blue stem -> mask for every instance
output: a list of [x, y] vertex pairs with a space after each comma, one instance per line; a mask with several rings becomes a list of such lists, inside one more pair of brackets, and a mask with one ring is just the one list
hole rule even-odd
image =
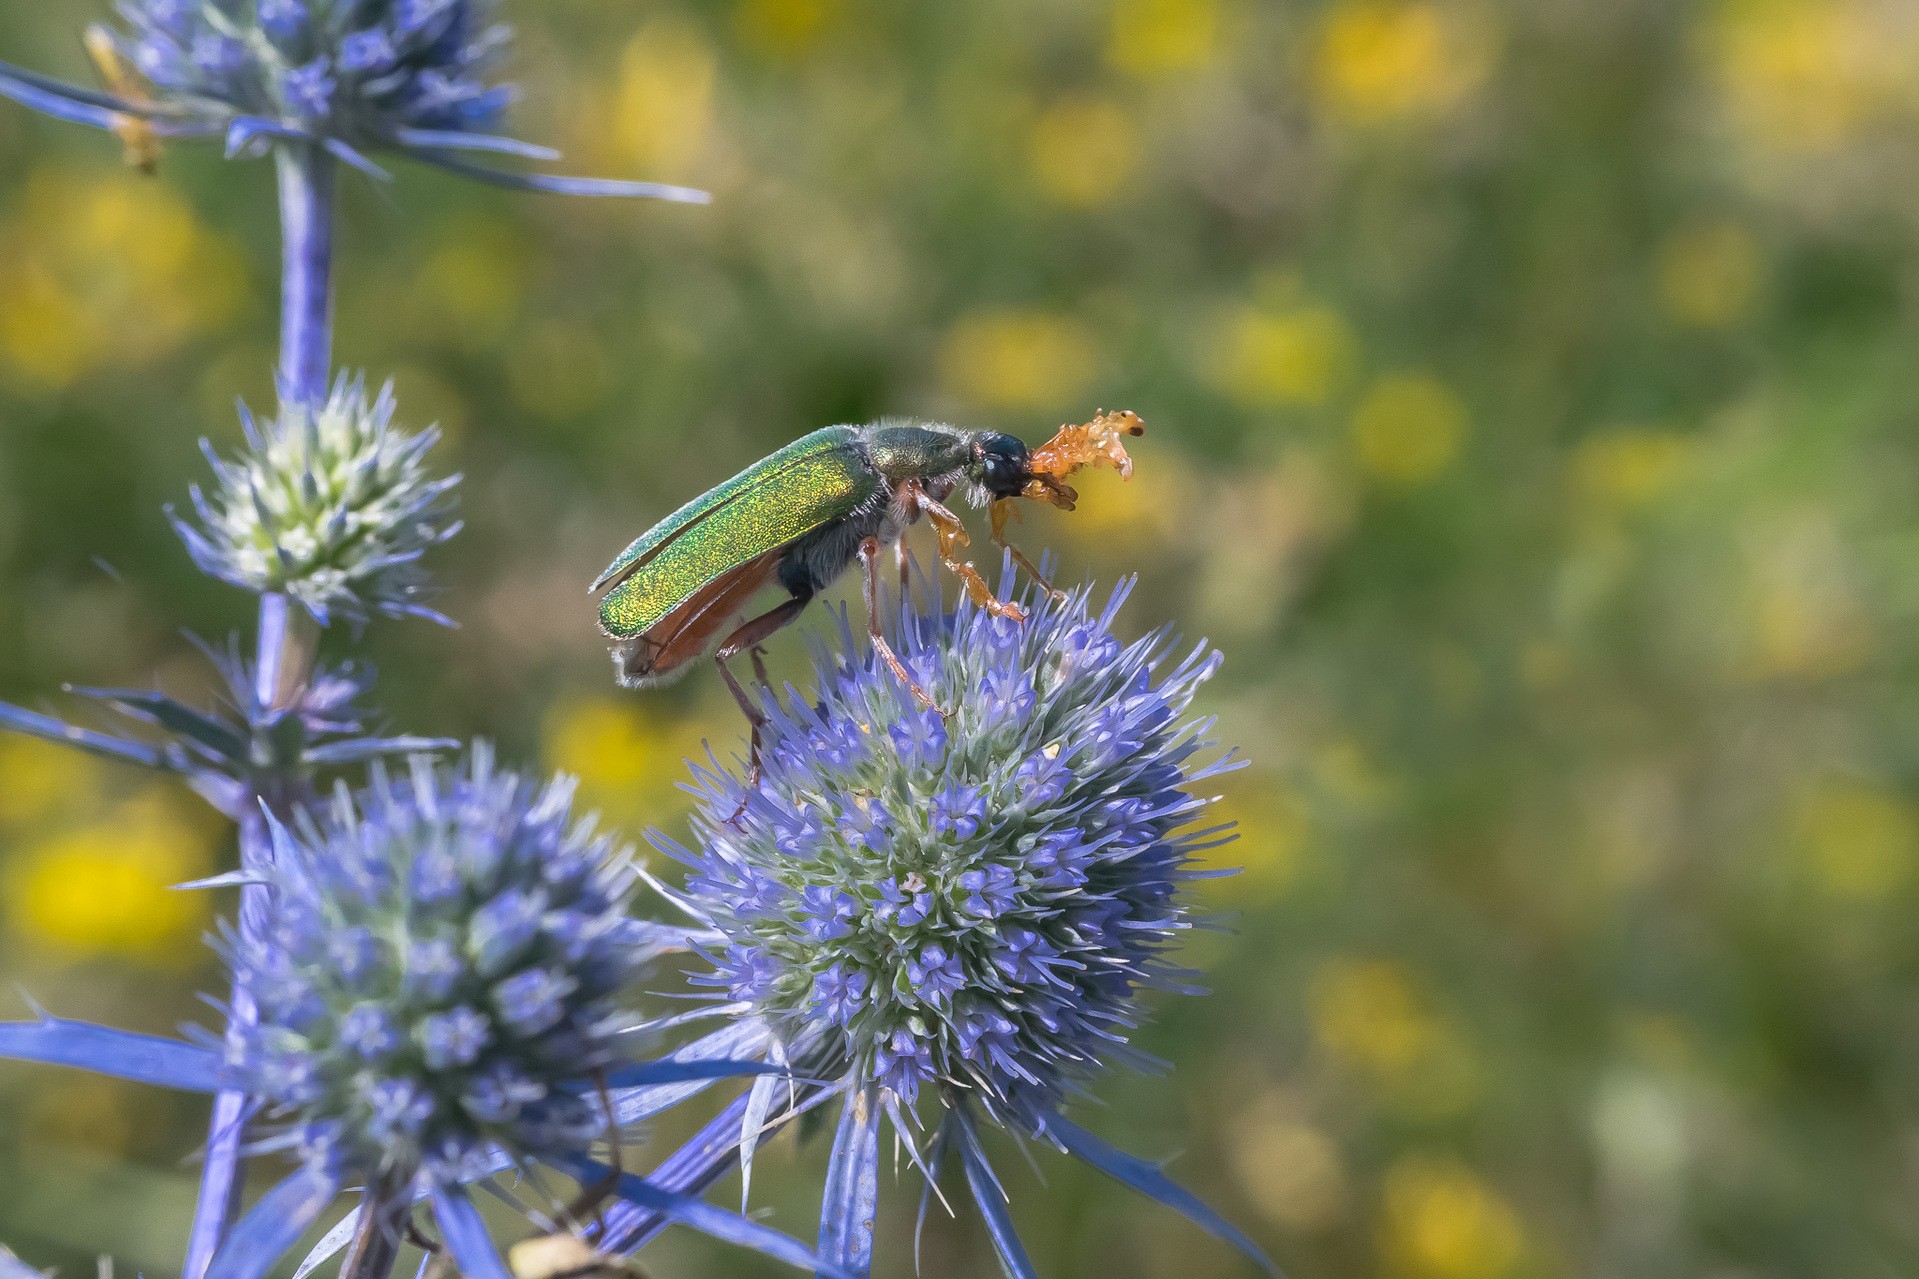
[[331, 354], [334, 159], [318, 146], [285, 142], [276, 150], [283, 235], [282, 315], [280, 371], [282, 403], [318, 403], [326, 396]]
[[[282, 323], [279, 379], [282, 408], [319, 403], [326, 397], [331, 355], [334, 160], [318, 147], [287, 143], [276, 152], [283, 233]], [[242, 1182], [240, 1166], [246, 1116], [244, 1092], [225, 1091], [215, 1097], [197, 1204], [181, 1279], [202, 1279], [238, 1210]], [[281, 711], [297, 704], [311, 674], [314, 651], [312, 620], [286, 596], [268, 593], [260, 597], [255, 698], [265, 712]], [[240, 823], [240, 858], [242, 869], [260, 868], [271, 854], [264, 815], [254, 810]], [[257, 935], [266, 905], [258, 885], [242, 889], [240, 929], [243, 936]], [[236, 985], [230, 1001], [228, 1041], [243, 1033], [258, 1015], [250, 997]], [[284, 800], [285, 795], [254, 798]]]

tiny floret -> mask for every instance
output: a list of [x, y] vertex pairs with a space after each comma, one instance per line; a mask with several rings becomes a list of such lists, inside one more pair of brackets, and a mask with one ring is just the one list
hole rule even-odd
[[457, 476], [433, 478], [424, 457], [439, 435], [434, 429], [412, 434], [394, 426], [395, 404], [390, 384], [369, 401], [363, 381], [341, 376], [323, 405], [288, 403], [277, 421], [257, 422], [242, 412], [248, 448], [231, 461], [207, 451], [218, 481], [213, 492], [192, 491], [198, 524], [175, 518], [175, 525], [202, 571], [250, 591], [288, 594], [324, 624], [336, 612], [358, 622], [374, 611], [391, 616], [416, 615], [445, 620], [425, 604], [431, 586], [419, 562], [426, 550], [456, 534], [460, 525], [452, 517]]
[[258, 933], [225, 940], [239, 989], [256, 1000], [261, 1016], [229, 1052], [229, 1064], [311, 1161], [349, 1176], [455, 1175], [496, 1147], [521, 1161], [585, 1148], [608, 1124], [592, 1076], [616, 1061], [618, 1035], [632, 1024], [617, 998], [647, 955], [625, 910], [633, 872], [622, 850], [570, 815], [570, 782], [538, 786], [495, 768], [487, 748], [477, 746], [466, 763], [447, 767], [417, 758], [407, 776], [390, 777], [376, 766], [370, 787], [275, 832], [268, 912]]

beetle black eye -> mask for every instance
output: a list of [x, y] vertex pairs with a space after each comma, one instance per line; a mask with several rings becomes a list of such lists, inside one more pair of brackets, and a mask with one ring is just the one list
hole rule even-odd
[[983, 436], [977, 445], [981, 483], [997, 497], [1009, 497], [1018, 495], [1029, 477], [1028, 451], [1024, 443], [1015, 437], [994, 433]]

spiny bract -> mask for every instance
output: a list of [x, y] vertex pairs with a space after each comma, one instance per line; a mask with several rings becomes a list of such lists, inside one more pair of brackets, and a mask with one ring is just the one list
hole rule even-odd
[[258, 423], [243, 413], [248, 448], [231, 462], [206, 449], [219, 483], [211, 497], [195, 487], [192, 494], [200, 524], [173, 521], [202, 571], [253, 591], [287, 593], [323, 623], [335, 612], [360, 621], [371, 611], [445, 620], [424, 604], [429, 582], [417, 562], [428, 548], [455, 535], [460, 525], [451, 519], [458, 476], [433, 479], [423, 457], [439, 436], [435, 429], [411, 434], [392, 425], [395, 405], [390, 383], [369, 403], [363, 381], [341, 375], [323, 405], [287, 404], [278, 420]]

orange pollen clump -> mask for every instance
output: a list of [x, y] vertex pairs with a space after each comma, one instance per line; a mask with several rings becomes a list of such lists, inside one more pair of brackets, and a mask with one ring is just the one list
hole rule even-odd
[[1078, 494], [1062, 481], [1084, 466], [1105, 464], [1117, 470], [1123, 479], [1130, 479], [1133, 466], [1120, 437], [1143, 435], [1145, 427], [1138, 414], [1125, 410], [1109, 413], [1102, 410], [1092, 421], [1078, 425], [1064, 425], [1049, 442], [1029, 453], [1028, 466], [1030, 477], [1021, 494], [1030, 499], [1044, 501], [1066, 510], [1073, 510]]

